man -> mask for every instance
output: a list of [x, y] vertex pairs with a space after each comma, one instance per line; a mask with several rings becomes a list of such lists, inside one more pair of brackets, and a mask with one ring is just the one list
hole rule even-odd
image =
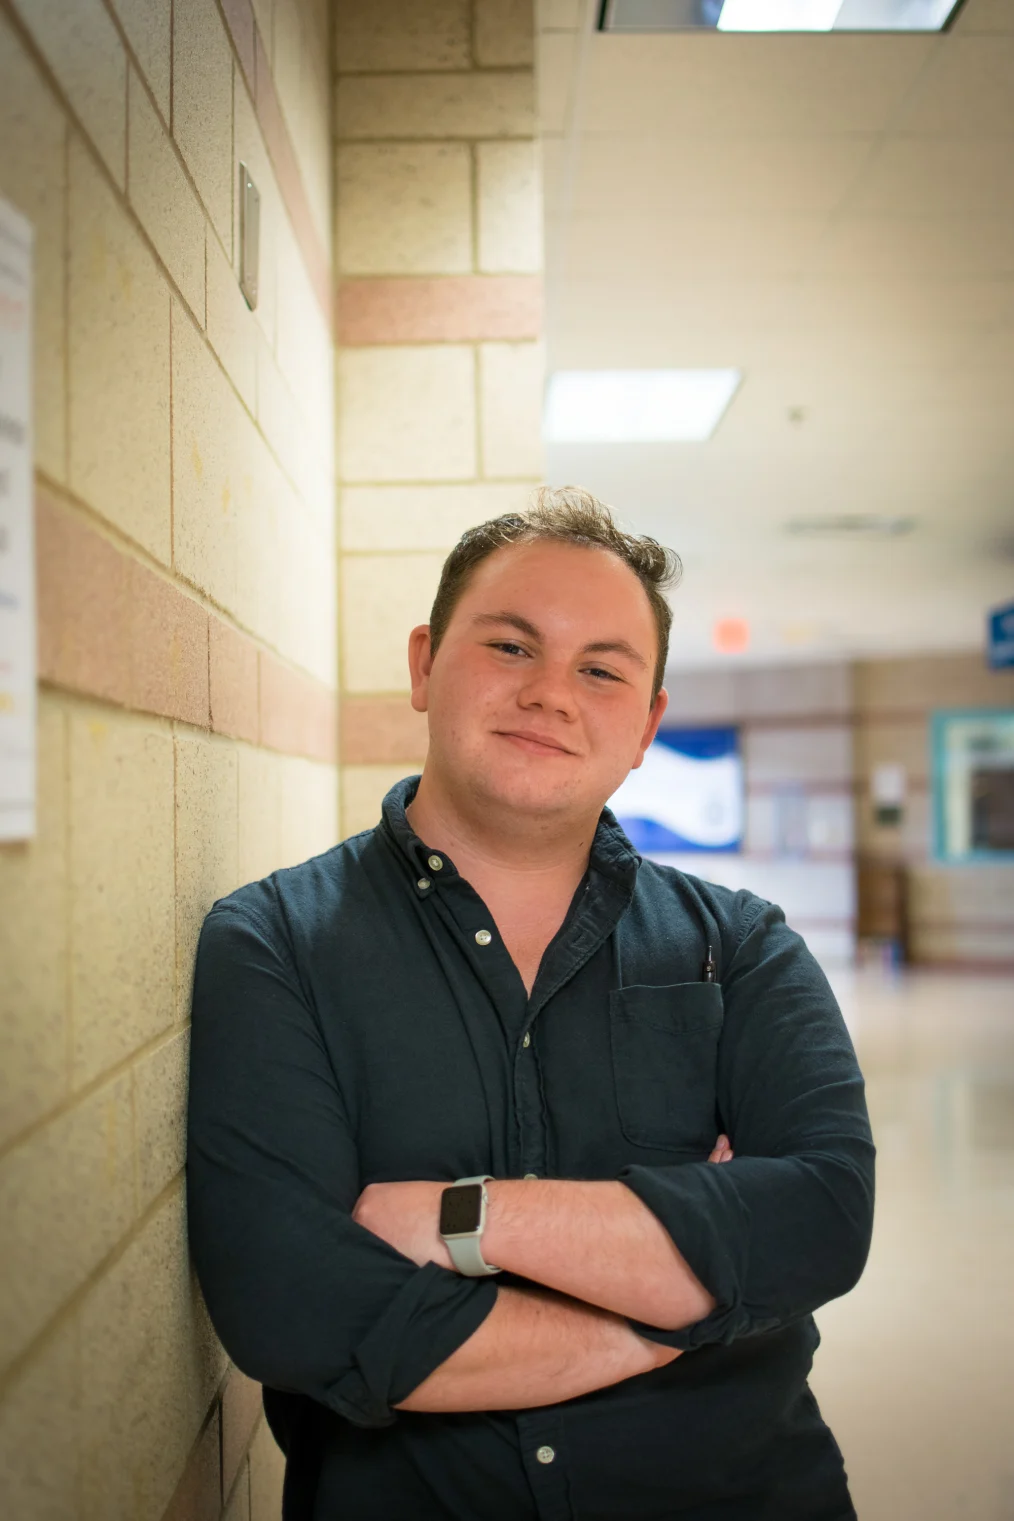
[[667, 705], [662, 685], [671, 614], [663, 593], [678, 562], [652, 541], [623, 535], [595, 498], [571, 488], [539, 494], [533, 510], [468, 531], [445, 564], [430, 623], [410, 635], [413, 707], [428, 714], [430, 745], [424, 773], [391, 789], [378, 827], [217, 903], [202, 932], [194, 994], [189, 1181], [192, 1245], [213, 1321], [237, 1365], [264, 1384], [268, 1416], [287, 1453], [285, 1521], [843, 1521], [853, 1515], [840, 1454], [805, 1383], [817, 1339], [811, 1310], [854, 1285], [866, 1260], [871, 1222], [873, 1152], [855, 1056], [825, 978], [775, 906], [640, 860], [603, 805], [649, 746]]

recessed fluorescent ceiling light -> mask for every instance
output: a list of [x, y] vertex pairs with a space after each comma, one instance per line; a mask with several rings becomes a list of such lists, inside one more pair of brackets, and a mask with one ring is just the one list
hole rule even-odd
[[831, 31], [841, 6], [841, 0], [725, 0], [716, 26], [722, 31]]
[[653, 32], [716, 29], [727, 32], [900, 31], [935, 32], [943, 29], [959, 7], [961, 0], [723, 0], [637, 0], [605, 0], [600, 15], [600, 30], [611, 32]]
[[560, 371], [550, 376], [545, 411], [545, 436], [549, 442], [703, 441], [710, 438], [739, 384], [740, 372], [735, 369]]

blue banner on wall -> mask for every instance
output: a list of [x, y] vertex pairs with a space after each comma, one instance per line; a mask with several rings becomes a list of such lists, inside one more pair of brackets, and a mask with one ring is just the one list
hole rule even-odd
[[994, 669], [1014, 666], [1014, 601], [992, 611], [987, 618], [987, 657], [989, 666]]
[[731, 852], [741, 849], [743, 830], [743, 772], [736, 728], [730, 727], [662, 730], [646, 753], [642, 766], [631, 773], [608, 803], [636, 849], [645, 854], [672, 852]]

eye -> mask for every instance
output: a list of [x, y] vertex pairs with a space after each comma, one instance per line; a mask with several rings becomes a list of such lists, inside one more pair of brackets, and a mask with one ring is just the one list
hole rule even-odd
[[602, 668], [592, 667], [585, 668], [585, 674], [611, 682], [617, 682], [622, 681], [622, 678], [615, 674]]
[[512, 641], [492, 641], [489, 647], [496, 649], [508, 655], [518, 655], [527, 656], [527, 651], [517, 643]]

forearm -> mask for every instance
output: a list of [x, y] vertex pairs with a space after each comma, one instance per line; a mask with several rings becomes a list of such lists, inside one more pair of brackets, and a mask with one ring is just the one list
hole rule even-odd
[[664, 1365], [679, 1354], [641, 1338], [619, 1316], [545, 1292], [501, 1287], [494, 1308], [473, 1335], [411, 1393], [397, 1408], [420, 1413], [532, 1408], [570, 1399]]
[[487, 1183], [489, 1206], [482, 1253], [489, 1262], [586, 1303], [665, 1330], [681, 1329], [709, 1315], [716, 1302], [690, 1269], [660, 1221], [635, 1194], [619, 1182], [588, 1182], [555, 1180], [499, 1181]]
[[833, 1154], [833, 1144], [804, 1156], [746, 1156], [723, 1177], [714, 1169], [696, 1165], [630, 1169], [630, 1185], [676, 1233], [687, 1256], [712, 1288], [721, 1313], [687, 1329], [679, 1344], [688, 1348], [768, 1330], [809, 1313], [854, 1287], [866, 1259], [872, 1214], [872, 1146], [867, 1164], [861, 1155]]

